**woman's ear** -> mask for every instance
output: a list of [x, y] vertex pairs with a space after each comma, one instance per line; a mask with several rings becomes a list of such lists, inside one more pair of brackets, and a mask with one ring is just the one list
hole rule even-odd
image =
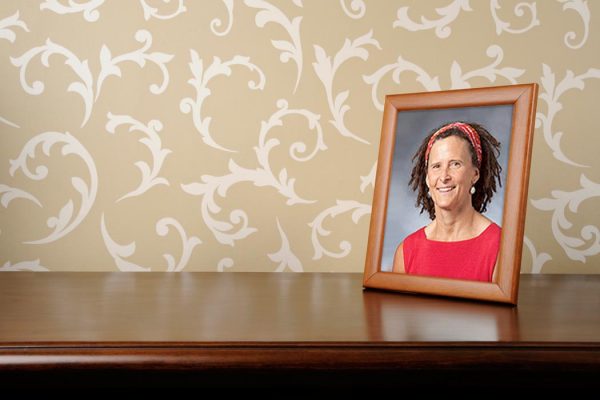
[[475, 168], [475, 173], [472, 183], [472, 185], [476, 185], [474, 184], [479, 180], [480, 176], [479, 169], [477, 168]]

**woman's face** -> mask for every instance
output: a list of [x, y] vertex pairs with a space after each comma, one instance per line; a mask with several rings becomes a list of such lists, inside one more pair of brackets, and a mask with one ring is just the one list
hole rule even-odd
[[434, 141], [429, 156], [426, 181], [432, 199], [436, 208], [449, 211], [456, 211], [461, 210], [465, 207], [472, 207], [470, 189], [479, 178], [479, 170], [473, 165], [467, 141], [457, 136], [451, 136]]

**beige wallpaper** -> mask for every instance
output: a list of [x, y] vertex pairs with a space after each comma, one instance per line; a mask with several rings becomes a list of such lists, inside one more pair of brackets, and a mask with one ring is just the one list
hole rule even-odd
[[0, 270], [105, 271], [264, 271], [359, 272], [363, 270], [384, 94], [537, 82], [540, 86], [522, 271], [538, 273], [600, 273], [600, 139], [596, 117], [600, 100], [600, 2], [572, 0], [438, 0], [434, 1], [212, 0], [80, 0], [0, 1], [0, 69], [2, 81], [0, 104]]

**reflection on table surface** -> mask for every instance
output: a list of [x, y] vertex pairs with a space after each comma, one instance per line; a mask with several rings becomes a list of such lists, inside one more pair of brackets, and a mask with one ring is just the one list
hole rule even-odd
[[409, 342], [478, 341], [492, 342], [501, 341], [512, 341], [518, 338], [518, 321], [516, 308], [499, 304], [483, 303], [461, 300], [437, 298], [405, 294], [388, 293], [371, 291], [364, 294], [365, 313], [369, 319], [369, 338], [373, 341], [405, 341]]
[[484, 341], [534, 343], [562, 342], [567, 343], [600, 343], [600, 275], [521, 275], [518, 303], [516, 307], [500, 304], [409, 294], [378, 291], [366, 291], [363, 297], [365, 314], [369, 320], [369, 338], [375, 341]]

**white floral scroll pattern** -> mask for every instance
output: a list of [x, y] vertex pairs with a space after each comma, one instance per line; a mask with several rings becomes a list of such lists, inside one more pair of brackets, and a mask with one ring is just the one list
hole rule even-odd
[[40, 10], [48, 10], [61, 15], [78, 13], [83, 12], [84, 19], [89, 22], [96, 22], [99, 18], [99, 13], [97, 9], [99, 7], [106, 1], [104, 0], [90, 0], [86, 2], [80, 2], [72, 0], [68, 0], [68, 6], [63, 5], [57, 0], [45, 0], [40, 6]]
[[378, 86], [383, 77], [392, 71], [392, 77], [395, 83], [400, 84], [400, 75], [404, 72], [414, 72], [417, 76], [416, 81], [420, 83], [428, 91], [436, 91], [441, 90], [438, 77], [432, 77], [422, 68], [415, 64], [406, 60], [400, 56], [397, 59], [396, 63], [385, 65], [377, 70], [376, 72], [370, 75], [363, 75], [363, 80], [372, 86], [371, 93], [373, 103], [376, 108], [381, 111], [383, 110], [383, 103], [378, 100]]
[[15, 123], [8, 120], [0, 116], [0, 122], [7, 125], [12, 127], [15, 128], [20, 128], [20, 126]]
[[369, 142], [353, 133], [345, 126], [344, 119], [344, 115], [351, 108], [345, 103], [351, 91], [347, 90], [337, 94], [334, 99], [333, 90], [333, 82], [338, 68], [346, 61], [352, 58], [356, 57], [365, 61], [368, 59], [369, 53], [364, 47], [368, 45], [374, 46], [381, 50], [381, 48], [378, 41], [372, 38], [372, 30], [366, 34], [352, 41], [346, 39], [342, 48], [336, 54], [332, 60], [326, 53], [324, 49], [317, 45], [314, 46], [316, 62], [313, 63], [314, 70], [325, 87], [329, 107], [334, 118], [330, 122], [335, 126], [342, 136], [349, 137], [362, 143], [369, 144]]
[[[84, 19], [89, 22], [96, 22], [99, 18], [101, 13], [97, 10], [106, 0], [90, 0], [86, 2], [82, 2], [75, 0], [68, 0], [68, 5], [64, 5], [58, 0], [45, 0], [40, 6], [40, 10], [48, 10], [61, 15], [70, 14], [83, 13]], [[147, 0], [140, 0], [145, 20], [147, 21], [153, 18], [165, 20], [174, 18], [178, 15], [187, 11], [183, 0], [177, 0], [177, 6], [176, 10], [169, 14], [160, 14], [159, 9], [151, 6], [147, 4]], [[170, 3], [171, 0], [163, 0], [164, 3]]]
[[43, 207], [40, 201], [36, 197], [29, 193], [20, 189], [7, 186], [9, 185], [0, 184], [0, 203], [4, 208], [8, 208], [9, 203], [14, 200], [20, 198], [28, 200], [33, 202], [40, 207]]
[[[279, 99], [276, 105], [279, 110], [274, 113], [267, 122], [261, 122], [261, 129], [259, 135], [259, 146], [255, 149], [259, 163], [265, 170], [270, 170], [268, 159], [269, 151], [280, 143], [277, 139], [273, 138], [267, 140], [267, 133], [274, 127], [283, 125], [283, 117], [294, 115], [304, 116], [308, 122], [309, 129], [315, 131], [316, 135], [315, 145], [312, 151], [308, 152], [305, 142], [297, 142], [292, 145], [289, 152], [291, 158], [297, 161], [307, 161], [314, 158], [318, 151], [325, 151], [328, 147], [324, 144], [322, 127], [319, 122], [320, 116], [304, 109], [290, 109], [287, 100]], [[288, 175], [284, 168], [280, 173], [280, 177], [283, 174]]]
[[231, 269], [234, 265], [234, 260], [228, 257], [227, 257], [220, 259], [217, 265], [217, 271], [220, 272], [225, 272], [226, 269]]
[[179, 272], [183, 270], [188, 263], [193, 250], [197, 245], [202, 243], [200, 239], [195, 236], [188, 238], [187, 235], [182, 226], [178, 221], [173, 218], [167, 218], [163, 218], [156, 223], [156, 233], [164, 237], [169, 233], [169, 226], [172, 226], [178, 232], [182, 242], [182, 253], [178, 262], [176, 263], [175, 258], [170, 254], [165, 254], [163, 255], [167, 262], [167, 272]]
[[7, 262], [0, 268], [0, 272], [7, 272], [24, 271], [45, 272], [50, 270], [46, 267], [42, 266], [39, 259], [31, 261], [25, 261], [14, 264], [11, 264], [11, 262]]
[[135, 164], [140, 170], [142, 174], [142, 180], [137, 188], [118, 199], [117, 202], [127, 198], [141, 195], [156, 185], [169, 185], [168, 179], [158, 176], [163, 163], [166, 157], [171, 151], [170, 149], [162, 148], [162, 143], [158, 134], [163, 128], [162, 122], [156, 120], [152, 120], [146, 125], [138, 121], [127, 115], [114, 115], [108, 112], [108, 122], [106, 126], [107, 131], [114, 134], [117, 127], [121, 125], [130, 125], [129, 131], [139, 131], [147, 135], [139, 141], [150, 150], [153, 160], [152, 168], [145, 161], [137, 161]]
[[455, 60], [451, 67], [451, 89], [457, 89], [470, 88], [471, 86], [467, 81], [475, 77], [483, 77], [494, 83], [499, 75], [513, 84], [517, 83], [516, 78], [520, 77], [526, 70], [509, 67], [497, 68], [502, 62], [504, 53], [501, 47], [496, 45], [490, 45], [486, 52], [487, 56], [495, 59], [491, 64], [485, 67], [463, 74], [460, 65]]
[[323, 227], [324, 220], [328, 217], [334, 218], [341, 214], [352, 211], [351, 217], [353, 222], [357, 224], [362, 216], [366, 215], [371, 213], [371, 205], [362, 203], [352, 200], [337, 200], [335, 205], [324, 210], [308, 225], [312, 228], [311, 239], [314, 251], [313, 260], [319, 260], [325, 255], [334, 258], [342, 258], [347, 256], [350, 252], [352, 248], [351, 244], [345, 240], [339, 243], [340, 252], [329, 251], [319, 242], [319, 237], [329, 236], [331, 232]]
[[225, 197], [228, 189], [234, 184], [245, 181], [259, 181], [259, 187], [263, 176], [258, 171], [248, 170], [242, 168], [236, 165], [234, 161], [230, 159], [229, 166], [230, 173], [224, 176], [218, 177], [207, 175], [201, 177], [202, 183], [198, 183], [182, 184], [181, 187], [183, 191], [189, 194], [202, 197], [201, 204], [201, 212], [203, 219], [219, 243], [226, 244], [234, 246], [235, 240], [240, 240], [245, 238], [256, 231], [256, 228], [249, 227], [247, 214], [242, 210], [238, 209], [231, 212], [229, 216], [229, 222], [216, 220], [212, 215], [221, 212], [221, 207], [217, 205], [215, 198], [217, 193], [222, 197]]
[[[145, 0], [140, 0], [144, 15], [144, 19], [147, 21], [151, 19], [151, 18], [155, 18], [163, 20], [171, 19], [182, 13], [188, 11], [184, 4], [184, 0], [177, 0], [177, 6], [176, 10], [169, 14], [160, 14], [158, 8], [148, 5]], [[170, 3], [170, 0], [162, 0], [166, 3]]]
[[553, 258], [547, 253], [542, 253], [538, 254], [532, 241], [525, 235], [523, 241], [526, 246], [530, 252], [532, 259], [532, 266], [531, 273], [535, 274], [539, 274], [544, 264]]
[[233, 23], [233, 12], [234, 4], [233, 0], [222, 0], [227, 9], [228, 15], [228, 24], [223, 31], [216, 31], [223, 24], [221, 20], [217, 18], [215, 18], [211, 21], [210, 26], [211, 30], [214, 34], [219, 36], [223, 36], [227, 35], [230, 31], [232, 27]]
[[112, 75], [121, 77], [121, 70], [117, 65], [125, 61], [129, 61], [134, 62], [143, 68], [147, 61], [153, 62], [161, 70], [163, 77], [163, 81], [160, 86], [156, 84], [150, 84], [150, 91], [154, 94], [162, 94], [166, 89], [169, 82], [169, 74], [166, 65], [174, 56], [169, 54], [157, 52], [147, 53], [152, 45], [152, 35], [147, 30], [138, 30], [135, 35], [135, 39], [144, 45], [139, 49], [113, 58], [109, 49], [104, 44], [100, 52], [101, 71], [98, 77], [96, 95], [96, 101], [99, 96], [103, 82], [107, 77]]
[[146, 61], [154, 62], [159, 67], [163, 74], [163, 81], [160, 86], [155, 84], [150, 85], [150, 91], [155, 94], [163, 93], [169, 83], [169, 75], [165, 65], [172, 59], [172, 55], [157, 52], [146, 54], [152, 43], [152, 36], [148, 31], [140, 30], [135, 33], [136, 40], [143, 43], [143, 47], [133, 52], [113, 58], [110, 51], [106, 46], [102, 47], [100, 54], [101, 69], [97, 81], [97, 91], [94, 99], [93, 78], [87, 60], [82, 61], [68, 49], [47, 39], [45, 45], [32, 48], [18, 58], [11, 58], [12, 65], [20, 68], [20, 81], [23, 88], [30, 95], [40, 95], [44, 90], [44, 84], [40, 81], [36, 81], [29, 85], [25, 78], [28, 65], [35, 56], [40, 55], [42, 64], [49, 68], [49, 57], [55, 54], [62, 54], [66, 59], [65, 63], [76, 73], [80, 80], [71, 83], [67, 90], [78, 93], [84, 101], [85, 110], [82, 127], [87, 123], [91, 115], [94, 102], [98, 99], [104, 80], [110, 75], [121, 76], [121, 71], [117, 64], [126, 61], [133, 61], [141, 67], [145, 66]]
[[10, 161], [10, 175], [14, 177], [16, 170], [21, 170], [28, 178], [39, 181], [45, 179], [48, 173], [47, 166], [38, 166], [33, 173], [27, 165], [28, 158], [35, 158], [36, 146], [41, 145], [44, 153], [48, 156], [53, 145], [62, 143], [62, 156], [73, 154], [79, 156], [86, 164], [89, 174], [89, 186], [81, 177], [71, 177], [71, 184], [81, 196], [81, 204], [79, 210], [75, 216], [73, 201], [69, 200], [62, 208], [57, 217], [50, 217], [47, 222], [48, 227], [55, 228], [53, 232], [43, 239], [26, 242], [28, 244], [41, 244], [53, 242], [63, 237], [71, 232], [82, 222], [89, 212], [95, 200], [98, 187], [98, 176], [95, 164], [90, 154], [78, 140], [68, 133], [50, 132], [45, 132], [34, 137], [26, 143], [17, 159]]
[[448, 38], [451, 33], [451, 29], [448, 25], [454, 21], [462, 11], [472, 11], [468, 0], [455, 0], [446, 7], [437, 8], [436, 11], [440, 18], [436, 20], [429, 20], [422, 16], [420, 23], [414, 22], [408, 15], [408, 7], [402, 7], [397, 10], [397, 19], [393, 23], [393, 28], [400, 27], [412, 31], [417, 31], [435, 29], [436, 36], [441, 39]]
[[240, 167], [231, 158], [229, 162], [229, 174], [222, 176], [203, 175], [200, 182], [181, 185], [183, 191], [189, 194], [202, 197], [201, 206], [201, 211], [203, 219], [219, 243], [234, 246], [234, 242], [245, 238], [257, 230], [248, 225], [248, 216], [243, 210], [239, 209], [230, 212], [229, 222], [216, 220], [213, 216], [222, 210], [216, 203], [216, 195], [225, 197], [229, 188], [234, 185], [243, 182], [250, 182], [259, 187], [269, 186], [277, 189], [280, 194], [287, 199], [286, 204], [311, 203], [315, 201], [300, 198], [294, 190], [295, 178], [289, 178], [285, 168], [281, 169], [276, 178], [269, 163], [269, 152], [281, 143], [275, 138], [267, 139], [267, 134], [273, 127], [283, 125], [282, 118], [289, 115], [298, 115], [303, 116], [308, 120], [309, 128], [316, 131], [316, 144], [313, 150], [309, 151], [304, 143], [298, 142], [290, 146], [290, 155], [294, 160], [304, 162], [314, 157], [318, 151], [322, 151], [326, 149], [323, 139], [322, 129], [318, 121], [320, 117], [307, 110], [288, 109], [288, 103], [284, 100], [280, 100], [276, 103], [279, 110], [274, 113], [267, 122], [262, 122], [258, 145], [255, 150], [260, 167], [252, 169]]
[[588, 2], [583, 0], [557, 0], [563, 4], [563, 10], [572, 10], [578, 13], [583, 21], [584, 27], [584, 33], [583, 37], [579, 43], [573, 43], [577, 36], [577, 35], [574, 31], [568, 32], [565, 36], [564, 41], [567, 46], [572, 49], [578, 49], [582, 47], [585, 43], [588, 37], [589, 33], [589, 26], [591, 17], [590, 12], [588, 6]]
[[20, 20], [19, 15], [20, 17], [19, 10], [12, 15], [1, 20], [0, 21], [0, 39], [5, 39], [12, 43], [16, 40], [16, 34], [9, 27], [18, 27], [22, 29], [27, 32], [31, 32], [30, 31], [24, 21]]
[[12, 127], [15, 128], [20, 128], [20, 126], [15, 123], [8, 120], [0, 116], [0, 122], [7, 125]]
[[564, 133], [560, 132], [552, 133], [552, 125], [555, 117], [558, 112], [563, 109], [563, 104], [558, 100], [568, 89], [576, 89], [583, 90], [585, 86], [584, 80], [593, 78], [600, 79], [600, 69], [591, 68], [583, 74], [576, 76], [571, 70], [567, 70], [566, 74], [562, 81], [556, 83], [555, 75], [549, 66], [543, 64], [543, 73], [541, 79], [541, 87], [542, 91], [539, 96], [539, 99], [545, 102], [547, 106], [546, 115], [538, 110], [536, 118], [536, 127], [542, 127], [545, 141], [552, 151], [553, 156], [558, 160], [571, 165], [579, 167], [587, 167], [574, 161], [573, 161], [564, 154], [560, 146], [560, 142]]
[[151, 269], [128, 261], [124, 259], [134, 254], [136, 249], [136, 243], [132, 242], [126, 245], [121, 245], [115, 242], [110, 236], [106, 227], [104, 214], [101, 215], [101, 232], [105, 246], [110, 254], [113, 258], [119, 270], [125, 272], [137, 272], [150, 271]]
[[587, 225], [582, 228], [580, 232], [580, 237], [572, 237], [562, 231], [572, 228], [573, 224], [567, 219], [565, 212], [568, 206], [570, 212], [576, 213], [579, 206], [583, 201], [591, 199], [595, 197], [600, 197], [600, 184], [590, 181], [583, 173], [580, 177], [581, 189], [569, 192], [554, 189], [551, 193], [553, 198], [545, 198], [537, 200], [532, 200], [533, 206], [540, 210], [549, 211], [553, 211], [551, 223], [553, 235], [565, 252], [569, 258], [583, 262], [589, 257], [600, 254], [600, 231], [598, 226], [591, 225]]
[[[451, 89], [457, 89], [470, 88], [471, 84], [467, 81], [477, 77], [483, 77], [487, 79], [491, 82], [495, 82], [498, 76], [502, 77], [514, 84], [518, 82], [515, 80], [523, 74], [526, 70], [509, 67], [496, 68], [501, 64], [503, 57], [503, 51], [501, 46], [493, 45], [488, 47], [486, 52], [487, 56], [495, 59], [490, 65], [466, 73], [462, 73], [462, 69], [458, 62], [454, 61], [451, 67], [450, 73], [451, 83]], [[378, 98], [378, 87], [380, 82], [384, 76], [393, 71], [393, 80], [400, 85], [400, 75], [404, 72], [412, 72], [417, 74], [416, 81], [422, 84], [426, 90], [431, 91], [441, 90], [438, 77], [432, 77], [422, 68], [415, 64], [405, 60], [400, 55], [396, 63], [383, 66], [371, 75], [363, 75], [363, 80], [367, 83], [372, 85], [371, 93], [373, 102], [375, 106], [378, 110], [383, 110], [383, 104]]]
[[27, 82], [25, 77], [28, 64], [35, 56], [40, 55], [42, 64], [46, 67], [49, 67], [49, 56], [56, 54], [62, 54], [66, 59], [65, 64], [69, 66], [77, 75], [81, 81], [75, 81], [70, 84], [67, 90], [70, 92], [76, 92], [82, 97], [85, 107], [85, 113], [81, 126], [84, 126], [90, 117], [93, 104], [93, 78], [90, 71], [87, 60], [82, 61], [74, 54], [69, 50], [64, 47], [54, 43], [49, 39], [47, 39], [45, 45], [31, 49], [18, 58], [11, 58], [11, 63], [15, 66], [20, 68], [20, 81], [23, 88], [29, 95], [40, 95], [44, 90], [44, 84], [40, 81], [34, 81], [31, 87]]
[[497, 12], [501, 7], [498, 0], [491, 0], [490, 5], [491, 13], [495, 23], [497, 36], [503, 33], [501, 32], [506, 32], [514, 34], [520, 34], [526, 32], [535, 27], [540, 25], [540, 21], [537, 17], [536, 3], [519, 3], [515, 6], [514, 11], [517, 16], [522, 17], [525, 15], [525, 10], [527, 10], [531, 16], [531, 20], [526, 27], [519, 29], [510, 28], [510, 23], [503, 21], [498, 17]]
[[[16, 34], [9, 28], [14, 27], [18, 27], [28, 32], [30, 31], [24, 21], [20, 20], [19, 10], [12, 15], [1, 20], [0, 21], [0, 39], [8, 40], [9, 42], [14, 43], [16, 39]], [[0, 117], [0, 123], [5, 124], [14, 128], [20, 128], [20, 126], [13, 122], [1, 116]]]
[[249, 57], [237, 56], [233, 57], [230, 61], [222, 62], [220, 58], [214, 57], [212, 64], [205, 70], [203, 62], [199, 57], [195, 50], [190, 50], [191, 62], [188, 64], [193, 76], [188, 82], [193, 86], [196, 91], [196, 98], [194, 99], [187, 97], [181, 100], [180, 105], [181, 112], [185, 114], [192, 113], [193, 120], [195, 128], [200, 134], [204, 143], [213, 148], [229, 152], [235, 152], [234, 150], [228, 149], [218, 144], [211, 135], [209, 128], [212, 117], [202, 117], [202, 106], [207, 97], [212, 93], [208, 87], [208, 83], [217, 76], [221, 75], [230, 76], [232, 72], [231, 67], [235, 65], [244, 66], [253, 72], [256, 71], [259, 76], [259, 81], [248, 81], [248, 87], [253, 90], [263, 89], [265, 84], [265, 76], [261, 69], [251, 63]]
[[372, 186], [374, 189], [376, 175], [377, 163], [378, 162], [375, 162], [370, 171], [366, 176], [361, 176], [360, 179], [361, 181], [360, 190], [363, 194], [368, 186]]
[[[179, 272], [183, 270], [188, 263], [194, 248], [203, 242], [195, 236], [188, 237], [181, 224], [175, 218], [166, 217], [159, 220], [156, 225], [156, 233], [164, 238], [170, 231], [170, 226], [175, 228], [181, 239], [182, 243], [182, 248], [181, 257], [177, 263], [175, 259], [171, 254], [164, 254], [163, 256], [167, 262], [167, 272]], [[144, 267], [128, 261], [124, 259], [133, 255], [136, 249], [136, 245], [134, 241], [126, 245], [120, 245], [111, 238], [106, 227], [104, 213], [101, 218], [101, 230], [104, 242], [107, 249], [113, 258], [119, 270], [132, 272], [141, 271], [150, 271], [151, 267]]]
[[281, 245], [280, 249], [275, 253], [271, 253], [267, 256], [274, 262], [278, 262], [279, 264], [275, 272], [284, 272], [288, 268], [293, 272], [303, 272], [303, 268], [302, 264], [298, 258], [291, 250], [288, 238], [282, 228], [278, 218], [277, 219], [277, 225], [278, 229], [281, 239]]
[[365, 15], [366, 11], [366, 6], [363, 0], [351, 0], [350, 6], [350, 10], [348, 9], [346, 4], [347, 0], [340, 0], [340, 3], [345, 14], [349, 17], [353, 19], [360, 19]]
[[279, 9], [273, 5], [263, 0], [245, 0], [245, 4], [249, 7], [260, 9], [255, 18], [255, 22], [257, 26], [263, 28], [267, 23], [272, 22], [281, 25], [287, 32], [293, 42], [282, 40], [272, 40], [271, 44], [281, 52], [280, 57], [280, 62], [287, 63], [291, 58], [296, 63], [297, 69], [297, 73], [296, 82], [294, 88], [294, 94], [299, 84], [303, 67], [302, 47], [300, 37], [300, 25], [302, 17], [298, 16], [291, 20]]

